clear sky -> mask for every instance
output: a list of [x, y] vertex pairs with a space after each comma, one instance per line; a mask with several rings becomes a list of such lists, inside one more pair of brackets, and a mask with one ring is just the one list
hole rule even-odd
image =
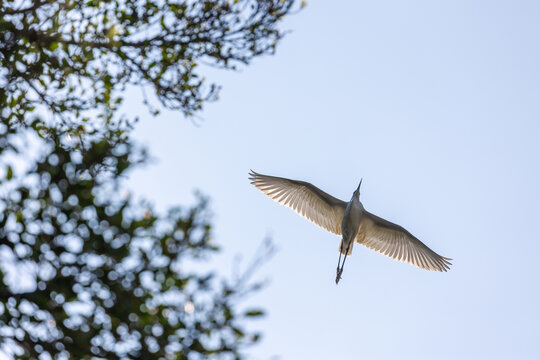
[[[166, 112], [154, 120], [147, 115], [137, 91], [127, 106], [141, 117], [135, 137], [149, 147], [156, 161], [133, 174], [129, 186], [161, 207], [192, 202], [192, 190], [199, 189], [212, 198], [216, 239], [225, 251], [211, 264], [229, 275], [235, 253], [249, 258], [264, 237], [270, 234], [280, 251], [257, 275], [271, 279], [270, 285], [248, 301], [265, 307], [269, 316], [250, 325], [264, 333], [263, 343], [249, 350], [254, 359], [540, 359], [540, 230], [540, 1], [439, 1], [309, 1], [303, 12], [286, 20], [284, 26], [292, 31], [279, 46], [276, 55], [258, 60], [240, 72], [209, 71], [205, 75], [223, 85], [219, 101], [206, 107], [198, 126], [176, 113]], [[439, 254], [455, 259], [449, 273], [428, 272], [387, 258], [356, 244], [339, 286], [334, 283], [339, 239], [264, 196], [247, 179], [250, 168], [262, 173], [309, 181], [337, 197], [347, 201], [363, 176], [361, 200], [367, 210], [405, 227]]]

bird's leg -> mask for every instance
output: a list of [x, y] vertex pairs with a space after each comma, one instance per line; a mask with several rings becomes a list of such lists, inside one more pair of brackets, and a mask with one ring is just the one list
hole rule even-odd
[[347, 255], [344, 255], [344, 257], [343, 261], [341, 265], [341, 268], [338, 268], [336, 279], [336, 284], [338, 283], [341, 278], [341, 275], [343, 271], [345, 262], [346, 261]]
[[343, 270], [341, 267], [341, 270], [338, 263], [338, 266], [336, 270], [336, 284], [338, 284], [340, 279], [341, 279], [341, 274]]
[[336, 284], [338, 284], [338, 283], [341, 278], [342, 269], [340, 270], [341, 259], [342, 255], [343, 247], [343, 241], [341, 241], [341, 246], [339, 254], [338, 263], [336, 271]]
[[338, 263], [336, 271], [336, 284], [338, 283], [340, 278], [341, 278], [340, 266], [342, 253], [340, 252], [338, 260]]
[[[345, 262], [350, 248], [351, 242], [349, 242], [346, 251], [344, 255], [343, 263], [341, 265], [341, 269], [340, 266], [342, 252], [340, 250], [340, 255], [339, 255], [337, 271], [336, 276], [336, 283], [337, 285], [340, 279], [341, 279], [341, 275], [343, 271]], [[341, 250], [343, 250], [343, 245], [342, 243]]]

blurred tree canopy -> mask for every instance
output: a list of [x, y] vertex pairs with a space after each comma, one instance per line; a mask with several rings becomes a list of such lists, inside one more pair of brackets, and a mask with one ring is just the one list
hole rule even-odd
[[[162, 215], [156, 214], [150, 205], [134, 204], [131, 196], [119, 195], [121, 176], [143, 158], [126, 137], [110, 131], [106, 136], [91, 142], [82, 150], [76, 146], [71, 148], [64, 143], [50, 141], [24, 176], [4, 180], [3, 188], [10, 190], [0, 195], [0, 257], [3, 263], [0, 269], [0, 345], [5, 352], [18, 354], [23, 359], [42, 359], [45, 352], [55, 359], [77, 358], [128, 359], [180, 359], [239, 358], [242, 347], [258, 340], [258, 334], [244, 331], [243, 318], [263, 314], [258, 309], [239, 314], [235, 307], [242, 296], [258, 287], [241, 277], [230, 283], [219, 281], [213, 273], [189, 272], [185, 259], [203, 259], [218, 248], [212, 244], [205, 199], [192, 208], [175, 207]], [[24, 151], [8, 134], [7, 141], [0, 142], [0, 152]]]
[[246, 318], [261, 316], [261, 309], [239, 311], [239, 300], [259, 286], [248, 280], [253, 268], [271, 249], [265, 247], [246, 272], [227, 282], [212, 272], [195, 271], [188, 264], [205, 260], [219, 248], [211, 241], [211, 225], [204, 197], [192, 207], [176, 207], [159, 214], [148, 203], [136, 202], [122, 190], [122, 181], [132, 168], [145, 161], [147, 153], [130, 139], [131, 121], [118, 113], [127, 86], [137, 86], [155, 95], [156, 105], [146, 98], [151, 115], [157, 115], [159, 108], [176, 109], [188, 117], [201, 110], [205, 102], [216, 98], [218, 86], [207, 82], [198, 71], [202, 64], [232, 70], [260, 55], [272, 53], [283, 32], [277, 28], [282, 18], [305, 5], [291, 0], [235, 0], [171, 1], [167, 0], [105, 1], [0, 0], [0, 352], [24, 359], [241, 359], [242, 349], [260, 339], [258, 334], [246, 330]]

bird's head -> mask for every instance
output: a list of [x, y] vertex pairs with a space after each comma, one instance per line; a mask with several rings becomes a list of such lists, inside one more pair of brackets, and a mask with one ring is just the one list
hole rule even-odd
[[357, 198], [358, 199], [359, 199], [360, 193], [360, 189], [362, 181], [362, 179], [361, 179], [359, 184], [356, 190], [354, 191], [353, 196]]

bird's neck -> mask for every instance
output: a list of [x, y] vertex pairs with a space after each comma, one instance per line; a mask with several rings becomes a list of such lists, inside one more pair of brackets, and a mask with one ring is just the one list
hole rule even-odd
[[348, 208], [350, 208], [350, 210], [362, 211], [363, 210], [363, 206], [359, 199], [355, 196], [353, 196], [350, 201], [348, 205]]

